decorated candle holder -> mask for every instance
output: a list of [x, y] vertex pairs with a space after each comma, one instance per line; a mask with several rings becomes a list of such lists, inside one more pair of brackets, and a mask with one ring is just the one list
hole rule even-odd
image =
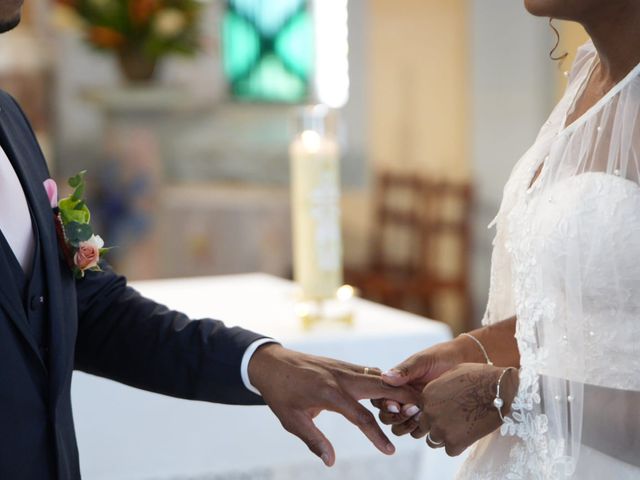
[[340, 152], [335, 133], [336, 114], [322, 104], [301, 108], [297, 119], [296, 134], [290, 146], [291, 192], [294, 271], [294, 279], [300, 287], [300, 295], [295, 310], [307, 328], [325, 322], [350, 324], [352, 320], [348, 302], [354, 290], [343, 287], [343, 272], [341, 231], [339, 166]]

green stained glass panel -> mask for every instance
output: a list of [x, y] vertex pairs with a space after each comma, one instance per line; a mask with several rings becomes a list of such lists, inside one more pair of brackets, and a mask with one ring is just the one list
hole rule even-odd
[[240, 100], [274, 102], [301, 102], [308, 96], [309, 84], [312, 73], [314, 55], [313, 28], [307, 0], [228, 0], [223, 25], [223, 59], [224, 71], [234, 97]]
[[223, 31], [223, 42], [227, 45], [233, 45], [236, 47], [227, 51], [224, 57], [224, 70], [228, 78], [237, 78], [242, 76], [251, 70], [252, 66], [257, 63], [260, 53], [260, 38], [250, 24], [240, 17], [232, 13], [225, 17]]
[[275, 42], [275, 51], [284, 64], [292, 71], [297, 73], [301, 77], [308, 78], [312, 72], [314, 58], [313, 53], [313, 36], [309, 34], [312, 30], [311, 19], [309, 15], [303, 14], [295, 17], [281, 30]]

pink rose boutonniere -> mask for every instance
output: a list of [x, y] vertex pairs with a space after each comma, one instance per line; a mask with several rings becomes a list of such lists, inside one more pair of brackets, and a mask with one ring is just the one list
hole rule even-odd
[[44, 185], [54, 214], [57, 236], [62, 248], [65, 259], [72, 270], [76, 278], [83, 278], [86, 270], [101, 271], [99, 264], [100, 257], [110, 249], [104, 247], [104, 242], [100, 236], [95, 235], [90, 224], [91, 214], [84, 200], [85, 183], [84, 178], [86, 171], [82, 171], [69, 179], [68, 184], [73, 190], [73, 194], [57, 202], [57, 185], [53, 179], [45, 180]]

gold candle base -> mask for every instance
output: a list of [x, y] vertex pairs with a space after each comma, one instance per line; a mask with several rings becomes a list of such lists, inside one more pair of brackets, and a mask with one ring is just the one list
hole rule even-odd
[[300, 298], [296, 303], [295, 308], [296, 314], [301, 321], [304, 330], [308, 331], [320, 328], [349, 328], [353, 326], [354, 322], [354, 317], [352, 305], [352, 300], [355, 293], [353, 287], [348, 285], [344, 285], [336, 291], [335, 297], [320, 299], [308, 299]]

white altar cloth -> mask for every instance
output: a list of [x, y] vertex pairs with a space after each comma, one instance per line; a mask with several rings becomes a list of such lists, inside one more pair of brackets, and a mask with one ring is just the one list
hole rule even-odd
[[[83, 480], [245, 480], [342, 479], [445, 480], [452, 477], [459, 460], [447, 457], [443, 450], [431, 451], [423, 442], [408, 438], [393, 439], [397, 449], [396, 455], [387, 457], [379, 453], [356, 428], [336, 414], [323, 413], [316, 422], [334, 444], [337, 455], [336, 467], [327, 470], [306, 448], [303, 443], [283, 430], [275, 416], [265, 407], [228, 406], [181, 400], [138, 390], [76, 371], [71, 389]], [[184, 312], [192, 318], [212, 317], [224, 320], [227, 325], [238, 325], [274, 337], [288, 347], [310, 353], [330, 356], [369, 366], [389, 368], [414, 352], [452, 337], [444, 324], [354, 298], [355, 326], [350, 329], [304, 331], [293, 313], [294, 285], [290, 282], [262, 274], [243, 275], [139, 282], [131, 284], [143, 294], [170, 307]]]

